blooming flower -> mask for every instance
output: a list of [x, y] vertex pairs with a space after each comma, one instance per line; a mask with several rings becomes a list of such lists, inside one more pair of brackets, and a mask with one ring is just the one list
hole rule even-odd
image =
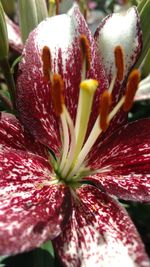
[[110, 15], [105, 19], [97, 30], [94, 39], [88, 29], [85, 21], [79, 11], [76, 3], [67, 15], [60, 15], [43, 21], [30, 35], [24, 49], [22, 62], [19, 67], [17, 97], [17, 103], [20, 119], [25, 127], [12, 115], [2, 114], [0, 125], [1, 154], [0, 207], [0, 254], [12, 254], [26, 251], [38, 246], [47, 240], [52, 239], [55, 249], [65, 266], [149, 266], [148, 258], [145, 253], [143, 245], [133, 224], [122, 206], [112, 196], [133, 200], [149, 201], [150, 197], [149, 167], [150, 157], [150, 120], [148, 119], [126, 124], [126, 111], [130, 108], [139, 79], [139, 72], [135, 70], [127, 77], [141, 50], [141, 34], [138, 15], [135, 8], [131, 8], [127, 13]]

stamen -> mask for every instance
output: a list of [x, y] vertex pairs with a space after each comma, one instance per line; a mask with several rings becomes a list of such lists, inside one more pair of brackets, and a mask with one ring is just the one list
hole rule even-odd
[[112, 97], [110, 93], [108, 92], [110, 91], [105, 90], [102, 95], [100, 101], [100, 127], [104, 133], [106, 131], [109, 125], [108, 118], [109, 113], [112, 102]]
[[53, 80], [51, 93], [53, 106], [54, 110], [56, 115], [59, 116], [62, 114], [64, 105], [64, 94], [63, 96], [64, 85], [63, 81], [60, 75], [58, 74], [54, 74], [53, 76]]
[[82, 75], [82, 79], [83, 81], [86, 77], [86, 74], [87, 72], [90, 68], [91, 57], [90, 48], [89, 42], [86, 36], [85, 35], [81, 35], [80, 37], [80, 41], [81, 55], [82, 65], [83, 63], [82, 72], [83, 72]]
[[66, 158], [68, 153], [69, 147], [69, 131], [66, 118], [64, 111], [61, 115], [62, 131], [62, 142], [63, 146], [62, 151], [62, 156], [60, 161], [59, 172], [61, 172], [64, 167], [64, 166], [66, 162]]
[[137, 69], [133, 70], [130, 74], [127, 82], [127, 86], [125, 94], [125, 102], [123, 108], [124, 111], [127, 112], [130, 110], [133, 104], [134, 97], [136, 92], [137, 91], [140, 80], [140, 72]]
[[43, 69], [44, 80], [45, 82], [49, 82], [50, 80], [51, 63], [51, 55], [49, 47], [45, 46], [44, 46], [42, 51], [42, 55]]
[[96, 141], [98, 137], [102, 131], [100, 128], [99, 121], [99, 115], [98, 117], [89, 136], [84, 145], [82, 148], [82, 149], [79, 154], [75, 165], [68, 175], [68, 180], [72, 179], [72, 178], [77, 172], [82, 165], [87, 155]]
[[66, 107], [64, 107], [64, 111], [68, 125], [68, 127], [70, 131], [71, 140], [70, 149], [67, 156], [66, 160], [66, 164], [65, 164], [64, 168], [61, 173], [62, 175], [62, 177], [66, 177], [67, 174], [69, 170], [73, 160], [74, 156], [74, 155], [76, 144], [75, 130], [74, 127], [73, 122], [70, 116], [68, 111], [67, 111]]
[[119, 81], [122, 81], [124, 76], [124, 55], [123, 48], [120, 46], [116, 46], [114, 51], [115, 61], [116, 66], [117, 70], [117, 77]]

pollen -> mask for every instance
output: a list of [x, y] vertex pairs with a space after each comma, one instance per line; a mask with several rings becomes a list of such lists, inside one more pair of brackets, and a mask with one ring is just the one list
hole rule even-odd
[[86, 36], [85, 35], [81, 35], [80, 37], [80, 41], [81, 55], [82, 62], [84, 62], [85, 60], [86, 64], [86, 70], [87, 72], [90, 68], [91, 55], [90, 51], [90, 47], [89, 42]]
[[64, 83], [61, 76], [58, 74], [54, 74], [53, 77], [52, 89], [51, 93], [53, 106], [55, 114], [58, 116], [60, 116], [61, 115], [63, 111], [64, 101]]
[[93, 92], [94, 94], [98, 86], [98, 81], [93, 79], [88, 79], [86, 80], [85, 80], [80, 83], [80, 87], [81, 89], [93, 94]]
[[46, 82], [50, 81], [50, 77], [51, 65], [51, 55], [49, 47], [45, 46], [44, 46], [42, 51], [42, 55], [43, 69], [44, 81]]
[[124, 111], [127, 112], [130, 110], [133, 104], [134, 97], [136, 92], [137, 91], [140, 80], [140, 74], [139, 70], [136, 69], [134, 70], [130, 73], [127, 83], [127, 86], [125, 94], [125, 100], [123, 108]]
[[124, 76], [124, 55], [123, 48], [120, 46], [116, 46], [114, 51], [115, 61], [117, 72], [117, 77], [119, 81], [122, 81]]
[[105, 90], [102, 95], [100, 99], [100, 127], [104, 133], [106, 131], [109, 125], [108, 120], [108, 114], [109, 116], [110, 109], [112, 102], [112, 97], [108, 90]]

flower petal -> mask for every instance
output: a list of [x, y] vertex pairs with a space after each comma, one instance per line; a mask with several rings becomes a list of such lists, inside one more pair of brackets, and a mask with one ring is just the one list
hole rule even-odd
[[[125, 65], [124, 78], [122, 82], [116, 81], [112, 92], [113, 96], [113, 107], [115, 106], [120, 98], [124, 93], [126, 85], [126, 79], [129, 72], [134, 65], [137, 60], [142, 48], [142, 33], [140, 27], [140, 21], [139, 16], [135, 7], [133, 7], [126, 11], [109, 15], [103, 20], [98, 28], [95, 33], [95, 38], [97, 45], [99, 49], [99, 60], [102, 61], [105, 70], [110, 83], [113, 77], [116, 72], [115, 60], [114, 55], [114, 51], [115, 47], [119, 45], [123, 48], [124, 52]], [[121, 110], [115, 117], [112, 121], [110, 126], [107, 132], [109, 134], [127, 121], [126, 113]]]
[[[87, 74], [88, 77], [100, 80], [101, 82], [101, 91], [105, 88], [106, 83], [103, 69], [98, 60], [95, 43], [94, 39], [88, 29], [85, 21], [79, 11], [77, 4], [76, 3], [67, 15], [60, 15], [47, 19], [41, 23], [39, 25], [30, 35], [24, 49], [22, 62], [20, 65], [20, 71], [18, 80], [17, 103], [21, 118], [26, 127], [34, 134], [39, 141], [50, 146], [55, 152], [58, 152], [60, 145], [60, 138], [58, 126], [58, 119], [55, 115], [52, 107], [50, 89], [51, 86], [44, 82], [43, 78], [42, 63], [41, 56], [43, 47], [48, 46], [51, 52], [52, 68], [52, 72], [58, 73], [63, 77], [64, 83], [65, 103], [69, 111], [72, 118], [75, 119], [79, 90], [79, 86], [81, 79], [81, 73], [82, 63], [79, 38], [81, 34], [85, 34], [89, 40], [92, 57], [91, 60], [91, 67]], [[94, 106], [94, 107], [98, 113], [98, 105]], [[96, 102], [98, 104], [99, 97], [97, 95]]]
[[137, 92], [135, 96], [135, 101], [148, 100], [150, 100], [150, 75], [147, 76], [147, 77], [140, 82], [138, 91]]
[[117, 13], [112, 14], [106, 17], [102, 22], [96, 31], [95, 36], [102, 60], [108, 77], [111, 79], [116, 70], [115, 69], [114, 51], [115, 47], [119, 45], [123, 47], [124, 51], [125, 59], [125, 76], [126, 76], [135, 63], [138, 57], [142, 47], [142, 35], [140, 27], [140, 21], [139, 16], [135, 7], [131, 7], [127, 12]]
[[[89, 30], [85, 20], [80, 11], [77, 4], [74, 4], [73, 8], [68, 12], [68, 13], [76, 26], [77, 29], [81, 36], [81, 34], [87, 35], [86, 36], [90, 44], [91, 60], [90, 65], [90, 69], [87, 74], [87, 78], [91, 78], [96, 79], [99, 81], [99, 85], [98, 89], [97, 89], [94, 97], [92, 109], [92, 113], [90, 118], [88, 131], [89, 133], [96, 119], [99, 114], [99, 101], [100, 95], [108, 86], [108, 82], [102, 63], [100, 59], [99, 61], [99, 52], [95, 43], [95, 41], [92, 35], [90, 30]], [[80, 51], [77, 52], [80, 54]], [[72, 97], [75, 99], [75, 96]]]
[[107, 192], [116, 196], [120, 198], [133, 200], [144, 201], [150, 201], [150, 119], [143, 119], [126, 125], [117, 131], [109, 138], [103, 142], [103, 144], [96, 148], [95, 147], [95, 151], [91, 152], [89, 160], [89, 164], [91, 168], [100, 170], [98, 174], [86, 178], [84, 179], [89, 180], [104, 188]]
[[83, 186], [78, 191], [78, 197], [80, 198], [80, 202], [75, 203], [72, 215], [63, 233], [54, 240], [55, 247], [64, 265], [69, 267], [94, 266], [108, 267], [112, 266], [119, 267], [130, 267], [137, 266], [143, 267], [150, 266], [148, 259], [145, 253], [143, 245], [133, 224], [123, 208], [114, 200], [108, 196], [92, 186]]
[[10, 48], [11, 48], [15, 51], [19, 53], [21, 53], [23, 49], [23, 43], [22, 43], [20, 31], [18, 26], [10, 19], [9, 18], [6, 14], [5, 17], [7, 26], [8, 36]]
[[46, 156], [45, 147], [43, 146], [39, 143], [34, 140], [33, 136], [30, 135], [24, 128], [20, 123], [18, 119], [13, 115], [8, 113], [1, 113], [0, 124], [0, 145], [4, 145], [3, 146], [8, 149], [14, 148], [13, 149], [25, 150], [26, 151], [27, 150], [34, 153], [45, 157]]
[[28, 152], [13, 150], [10, 151], [1, 149], [0, 154], [0, 230], [0, 254], [3, 255], [15, 254], [20, 252], [27, 251], [39, 246], [47, 240], [52, 239], [59, 234], [69, 215], [69, 212], [66, 213], [66, 209], [70, 207], [70, 194], [68, 188], [61, 184], [52, 185], [51, 183], [52, 179], [51, 170], [47, 161], [43, 158]]

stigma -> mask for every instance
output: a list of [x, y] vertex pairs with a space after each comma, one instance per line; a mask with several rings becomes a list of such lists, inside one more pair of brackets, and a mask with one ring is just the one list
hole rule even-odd
[[89, 134], [87, 135], [90, 118], [96, 90], [101, 86], [96, 79], [87, 79], [87, 73], [90, 69], [91, 56], [90, 47], [87, 37], [83, 35], [81, 35], [79, 40], [81, 56], [82, 68], [81, 81], [79, 87], [79, 95], [78, 99], [76, 117], [74, 122], [70, 115], [65, 103], [64, 90], [64, 82], [60, 74], [52, 72], [51, 61], [51, 54], [49, 48], [44, 45], [42, 53], [43, 73], [43, 80], [49, 84], [52, 101], [53, 109], [60, 122], [60, 128], [62, 147], [60, 157], [55, 160], [54, 169], [59, 179], [65, 182], [78, 182], [85, 174], [89, 174], [93, 172], [86, 165], [86, 159], [88, 154], [99, 137], [103, 133], [107, 130], [112, 120], [121, 108], [126, 112], [128, 112], [132, 106], [134, 98], [140, 79], [140, 72], [137, 70], [132, 70], [127, 80], [125, 93], [114, 107], [112, 97], [114, 87], [117, 82], [121, 83], [124, 79], [125, 75], [125, 61], [123, 48], [119, 45], [115, 47], [114, 51], [115, 69], [109, 88], [106, 88], [101, 95], [99, 101], [99, 107], [94, 125]]

